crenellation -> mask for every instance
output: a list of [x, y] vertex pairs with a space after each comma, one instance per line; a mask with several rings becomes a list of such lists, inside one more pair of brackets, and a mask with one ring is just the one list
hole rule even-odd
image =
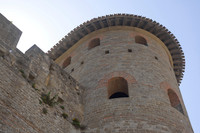
[[22, 32], [0, 14], [0, 29], [3, 29], [0, 33], [0, 132], [4, 132], [15, 133], [19, 132], [36, 133], [92, 133], [130, 133], [134, 132], [143, 133], [193, 133], [193, 132], [181, 94], [178, 86], [183, 76], [185, 65], [184, 55], [179, 43], [172, 33], [167, 30], [164, 26], [146, 17], [129, 14], [114, 14], [101, 17], [95, 18], [82, 24], [70, 32], [63, 38], [46, 54], [35, 44], [23, 54], [20, 50], [16, 48], [16, 44]]

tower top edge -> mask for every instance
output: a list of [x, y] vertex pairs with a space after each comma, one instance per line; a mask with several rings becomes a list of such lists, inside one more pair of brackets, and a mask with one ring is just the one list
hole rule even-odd
[[94, 18], [81, 24], [75, 28], [64, 37], [46, 53], [54, 60], [55, 60], [82, 38], [91, 33], [100, 29], [101, 29], [114, 26], [125, 26], [136, 27], [144, 30], [154, 35], [158, 38], [165, 44], [169, 51], [172, 57], [173, 61], [173, 66], [175, 74], [178, 84], [181, 82], [185, 68], [185, 59], [184, 54], [180, 45], [178, 41], [174, 35], [164, 26], [153, 20], [142, 16], [131, 14], [112, 14], [104, 16], [103, 16], [96, 18]]

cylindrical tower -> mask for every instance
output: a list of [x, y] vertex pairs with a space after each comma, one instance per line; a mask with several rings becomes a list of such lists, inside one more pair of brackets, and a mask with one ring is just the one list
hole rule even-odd
[[184, 69], [184, 57], [180, 46], [178, 42], [175, 38], [166, 28], [152, 20], [140, 16], [123, 14], [117, 14], [108, 16], [96, 18], [81, 25], [71, 32], [56, 45], [48, 54], [52, 58], [69, 73], [85, 88], [83, 96], [84, 102], [84, 124], [88, 126], [86, 132], [105, 133], [130, 133], [134, 132], [149, 133], [193, 133], [181, 95], [179, 88], [180, 81], [182, 77]]

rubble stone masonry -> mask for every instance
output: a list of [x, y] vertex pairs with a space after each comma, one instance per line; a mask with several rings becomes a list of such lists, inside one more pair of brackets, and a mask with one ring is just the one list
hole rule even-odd
[[[83, 28], [82, 32], [70, 33], [71, 38], [66, 38], [61, 41], [47, 54], [45, 53], [34, 44], [25, 54], [16, 48], [17, 43], [21, 35], [21, 31], [17, 28], [0, 13], [0, 116], [0, 133], [193, 133], [192, 128], [182, 98], [179, 88], [179, 85], [182, 74], [182, 60], [176, 60], [181, 56], [180, 51], [173, 50], [175, 44], [166, 46], [166, 43], [170, 42], [171, 38], [165, 41], [153, 34], [153, 29], [146, 30], [151, 24], [146, 26], [146, 21], [141, 17], [137, 17], [132, 19], [128, 18], [124, 15], [108, 16], [96, 19], [93, 19], [92, 23], [88, 22], [89, 26], [82, 25], [78, 28]], [[95, 28], [95, 31], [90, 30]], [[65, 42], [70, 40], [70, 43]], [[143, 28], [138, 27], [143, 26]]]
[[[105, 28], [94, 32], [86, 36], [56, 60], [61, 66], [65, 58], [71, 56], [71, 64], [64, 69], [73, 76], [85, 89], [83, 98], [84, 100], [84, 124], [88, 126], [87, 133], [133, 133], [131, 132], [140, 133], [193, 133], [189, 122], [187, 113], [184, 106], [175, 75], [170, 60], [170, 56], [165, 45], [153, 35], [141, 29], [129, 27], [116, 27]], [[115, 77], [123, 77], [128, 83], [128, 87], [129, 97], [109, 99], [108, 90], [108, 81]], [[172, 89], [177, 95], [180, 101], [183, 112], [179, 111], [170, 104], [170, 100], [168, 94], [168, 89]], [[147, 41], [147, 46], [135, 42], [135, 36], [139, 36], [137, 35], [144, 37]], [[100, 45], [88, 50], [90, 42], [96, 38], [100, 38]], [[84, 61], [84, 65], [80, 63]]]
[[[76, 118], [81, 122], [83, 118], [83, 114], [81, 102], [80, 89], [80, 85], [68, 74], [61, 68], [42, 51], [35, 45], [28, 50], [25, 54], [22, 53], [16, 48], [11, 47], [9, 44], [1, 42], [0, 45], [0, 113], [0, 133], [80, 133], [80, 129], [75, 127], [73, 124], [73, 119]], [[52, 101], [55, 103], [52, 107], [44, 103], [41, 98], [43, 94], [48, 94], [50, 91], [50, 96], [51, 100], [55, 95], [55, 99]], [[7, 34], [5, 30], [0, 30], [1, 34]], [[63, 117], [65, 113], [66, 118]], [[8, 21], [6, 20], [0, 20], [3, 21]], [[45, 114], [45, 110], [47, 111]], [[13, 31], [18, 32], [20, 31]], [[9, 40], [12, 41], [16, 40]]]

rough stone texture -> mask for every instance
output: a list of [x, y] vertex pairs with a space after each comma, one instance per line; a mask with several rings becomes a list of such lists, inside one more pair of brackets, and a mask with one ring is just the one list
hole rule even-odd
[[12, 24], [12, 22], [8, 20], [0, 13], [0, 42], [10, 46], [10, 48], [16, 48], [16, 46], [22, 33], [16, 26]]
[[[81, 86], [68, 74], [61, 68], [56, 64], [42, 51], [35, 45], [32, 47], [24, 54], [17, 49], [13, 47], [15, 42], [10, 43], [8, 42], [2, 42], [1, 40], [0, 45], [0, 111], [0, 133], [67, 133], [65, 132], [74, 133], [80, 133], [80, 129], [75, 128], [71, 123], [74, 118], [76, 118], [81, 121], [83, 120], [83, 111], [81, 103], [81, 92], [80, 90]], [[50, 98], [56, 97], [54, 102], [58, 102], [52, 107], [42, 102], [41, 97], [42, 94], [48, 94], [50, 91]], [[65, 120], [62, 116], [65, 112], [68, 116]], [[47, 114], [43, 114], [43, 108], [47, 109]], [[14, 34], [12, 32], [7, 34]], [[58, 98], [63, 100], [59, 101]]]
[[80, 25], [75, 28], [69, 33], [64, 37], [55, 45], [48, 52], [48, 54], [52, 59], [57, 60], [57, 58], [67, 51], [73, 46], [80, 40], [91, 33], [105, 28], [118, 27], [132, 27], [142, 29], [150, 33], [151, 33], [161, 41], [162, 41], [167, 48], [170, 53], [171, 56], [170, 61], [173, 62], [173, 68], [178, 84], [180, 84], [182, 79], [185, 66], [185, 61], [183, 52], [181, 47], [178, 41], [174, 35], [164, 26], [151, 19], [141, 16], [130, 14], [111, 14], [109, 15], [103, 16], [96, 18], [94, 18]]
[[[156, 37], [150, 33], [138, 28], [129, 28], [121, 26], [111, 27], [98, 30], [89, 34], [80, 40], [58, 58], [54, 61], [46, 54], [35, 45], [33, 46], [24, 54], [16, 48], [17, 37], [20, 37], [21, 33], [13, 24], [9, 29], [10, 22], [0, 14], [1, 23], [0, 42], [0, 133], [134, 133], [193, 133], [181, 95], [173, 68], [173, 64], [169, 60], [170, 57], [164, 44]], [[129, 97], [110, 99], [108, 98], [107, 87], [108, 80], [114, 77], [123, 77], [128, 83], [128, 87]], [[184, 112], [182, 113], [173, 107], [172, 108], [167, 92], [169, 88], [177, 94]], [[88, 50], [88, 43], [95, 38], [100, 38], [100, 45]], [[147, 40], [148, 46], [136, 43], [134, 39], [136, 35], [142, 36]], [[45, 103], [40, 96], [50, 94], [50, 99], [56, 103], [52, 106]], [[71, 55], [71, 63], [64, 70], [62, 67], [63, 62]], [[72, 121], [76, 117], [80, 122], [81, 127], [77, 127], [73, 126]], [[62, 116], [63, 113], [68, 114], [67, 119]], [[45, 115], [44, 107], [47, 111]], [[52, 100], [53, 96], [56, 99]]]
[[[83, 113], [82, 111], [82, 107], [80, 103], [80, 99], [78, 94], [80, 94], [79, 87], [80, 87], [75, 80], [58, 66], [46, 55], [37, 47], [33, 46], [27, 53], [28, 56], [24, 55], [20, 59], [16, 59], [16, 63], [12, 65], [10, 60], [5, 57], [6, 56], [0, 58], [0, 69], [1, 67], [0, 76], [0, 107], [0, 132], [15, 133], [19, 132], [34, 133], [53, 133], [57, 132], [61, 133], [72, 132], [79, 132], [71, 123], [73, 118], [78, 118], [81, 122]], [[51, 92], [50, 97], [57, 95], [55, 102], [59, 97], [63, 99], [64, 103], [59, 103], [51, 107], [46, 104], [40, 102], [42, 93], [46, 94]], [[60, 114], [65, 113], [69, 116], [65, 120]], [[47, 108], [47, 114], [43, 114], [42, 109]], [[59, 107], [64, 106], [64, 110]]]
[[[160, 42], [156, 40], [148, 33], [146, 34], [143, 30], [125, 29], [118, 29], [114, 27], [103, 31], [92, 33], [77, 44], [74, 49], [70, 51], [60, 59], [58, 63], [61, 65], [65, 58], [71, 55], [71, 64], [64, 69], [73, 76], [85, 89], [83, 98], [84, 100], [84, 123], [88, 128], [86, 133], [130, 133], [134, 132], [145, 133], [193, 133], [183, 102], [172, 66], [169, 61], [169, 57]], [[108, 99], [107, 86], [107, 81], [113, 77], [122, 77], [127, 80], [128, 84], [129, 98], [124, 98]], [[180, 112], [171, 106], [167, 92], [170, 88], [175, 91], [179, 98], [183, 107], [184, 115]], [[135, 43], [134, 36], [137, 35], [143, 36], [148, 41], [148, 47], [141, 44]], [[88, 43], [95, 38], [100, 38], [100, 45], [88, 50]], [[132, 49], [132, 52], [128, 52], [128, 49]], [[104, 53], [109, 50], [108, 54]], [[84, 65], [80, 63], [84, 61]]]

